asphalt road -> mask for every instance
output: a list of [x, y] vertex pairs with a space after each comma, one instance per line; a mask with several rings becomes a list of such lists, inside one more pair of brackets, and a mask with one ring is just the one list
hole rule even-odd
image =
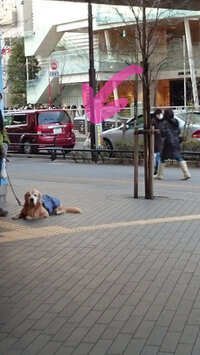
[[[102, 193], [109, 195], [111, 191], [117, 194], [124, 194], [133, 197], [133, 171], [134, 173], [133, 166], [100, 164], [90, 163], [92, 164], [75, 163], [68, 161], [64, 161], [61, 159], [51, 162], [49, 157], [31, 158], [24, 156], [19, 157], [14, 155], [9, 157], [8, 172], [12, 185], [17, 187], [18, 185], [25, 190], [33, 186], [42, 188], [46, 191], [50, 188], [44, 185], [49, 183], [47, 182], [56, 183], [70, 183], [70, 186], [74, 188], [77, 186], [81, 187], [88, 186], [86, 187], [92, 186], [99, 189], [102, 189]], [[181, 196], [184, 193], [195, 194], [200, 189], [199, 168], [190, 168], [192, 178], [187, 181], [181, 181], [182, 173], [179, 167], [173, 165], [166, 168], [163, 181], [155, 181], [154, 186], [154, 192], [155, 196], [170, 196], [174, 197], [174, 193]], [[144, 196], [144, 170], [142, 166], [139, 169], [139, 196]], [[23, 184], [20, 183], [23, 179]]]

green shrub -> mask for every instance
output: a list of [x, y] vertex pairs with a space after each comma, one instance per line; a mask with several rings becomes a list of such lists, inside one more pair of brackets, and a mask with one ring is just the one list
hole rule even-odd
[[133, 150], [133, 144], [129, 142], [123, 141], [120, 141], [116, 142], [116, 148], [120, 150]]
[[[122, 141], [117, 141], [116, 144], [116, 148], [120, 150], [131, 150], [129, 151], [133, 150], [134, 146], [134, 143], [132, 142], [128, 142], [121, 140]], [[143, 150], [143, 142], [140, 141], [138, 145], [138, 149], [141, 150]]]
[[182, 142], [184, 143], [181, 144], [182, 148], [182, 151], [189, 151], [198, 152], [196, 151], [200, 152], [200, 140], [190, 139], [188, 139]]

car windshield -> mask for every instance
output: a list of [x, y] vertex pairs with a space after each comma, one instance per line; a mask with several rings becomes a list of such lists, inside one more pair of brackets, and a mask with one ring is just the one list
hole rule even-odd
[[62, 111], [50, 111], [48, 112], [42, 112], [38, 114], [38, 123], [41, 124], [58, 123], [65, 123], [70, 121], [69, 117], [66, 112]]
[[12, 115], [4, 115], [4, 125], [10, 125], [12, 119]]
[[[143, 115], [138, 115], [137, 124], [139, 128], [143, 127]], [[132, 126], [133, 129], [135, 119], [133, 118], [132, 118], [127, 121], [127, 125]]]
[[182, 113], [175, 114], [175, 116], [176, 116], [184, 121], [188, 123], [192, 123], [195, 124], [200, 123], [200, 112], [186, 112]]

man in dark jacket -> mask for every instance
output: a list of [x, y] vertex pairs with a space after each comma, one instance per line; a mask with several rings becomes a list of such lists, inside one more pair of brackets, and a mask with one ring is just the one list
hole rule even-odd
[[183, 180], [188, 180], [191, 176], [188, 170], [186, 162], [183, 159], [181, 155], [180, 138], [180, 130], [178, 120], [174, 118], [174, 115], [172, 110], [167, 108], [164, 112], [164, 120], [161, 133], [163, 138], [163, 142], [161, 154], [161, 161], [158, 168], [158, 173], [155, 177], [155, 178], [160, 180], [163, 178], [163, 174], [165, 165], [165, 160], [168, 159], [174, 159], [178, 161], [184, 175]]
[[153, 122], [152, 123], [156, 130], [154, 142], [154, 175], [156, 175], [158, 170], [158, 166], [160, 162], [160, 155], [162, 144], [162, 138], [161, 133], [163, 122], [163, 117], [162, 110], [158, 108], [154, 111], [153, 120]]

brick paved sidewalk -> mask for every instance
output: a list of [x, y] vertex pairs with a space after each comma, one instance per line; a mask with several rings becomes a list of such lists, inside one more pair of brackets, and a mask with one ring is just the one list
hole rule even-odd
[[[69, 176], [62, 177], [56, 185], [53, 178], [42, 176], [40, 182], [35, 174], [32, 178], [35, 187], [39, 182], [40, 190], [49, 191], [61, 198], [65, 190], [72, 193], [67, 197], [68, 203], [81, 207], [85, 213], [81, 215], [71, 215], [55, 216], [45, 220], [36, 221], [12, 221], [10, 217], [0, 219], [0, 355], [16, 354], [59, 355], [85, 355], [122, 355], [162, 355], [174, 354], [179, 355], [200, 355], [200, 241], [199, 230], [200, 216], [199, 171], [194, 169], [192, 173], [193, 179], [184, 183], [177, 180], [178, 170], [170, 171], [165, 180], [155, 183], [155, 193], [156, 197], [153, 201], [142, 198], [136, 200], [132, 198], [132, 182], [115, 176], [117, 168], [96, 166], [95, 170], [102, 171], [105, 167], [104, 176], [96, 177], [90, 175], [86, 180], [84, 169], [77, 173], [77, 177], [69, 172]], [[16, 174], [15, 186], [21, 198], [30, 183], [27, 173]], [[9, 190], [7, 206], [11, 216], [18, 208]], [[143, 192], [142, 175], [140, 171], [140, 196]]]

